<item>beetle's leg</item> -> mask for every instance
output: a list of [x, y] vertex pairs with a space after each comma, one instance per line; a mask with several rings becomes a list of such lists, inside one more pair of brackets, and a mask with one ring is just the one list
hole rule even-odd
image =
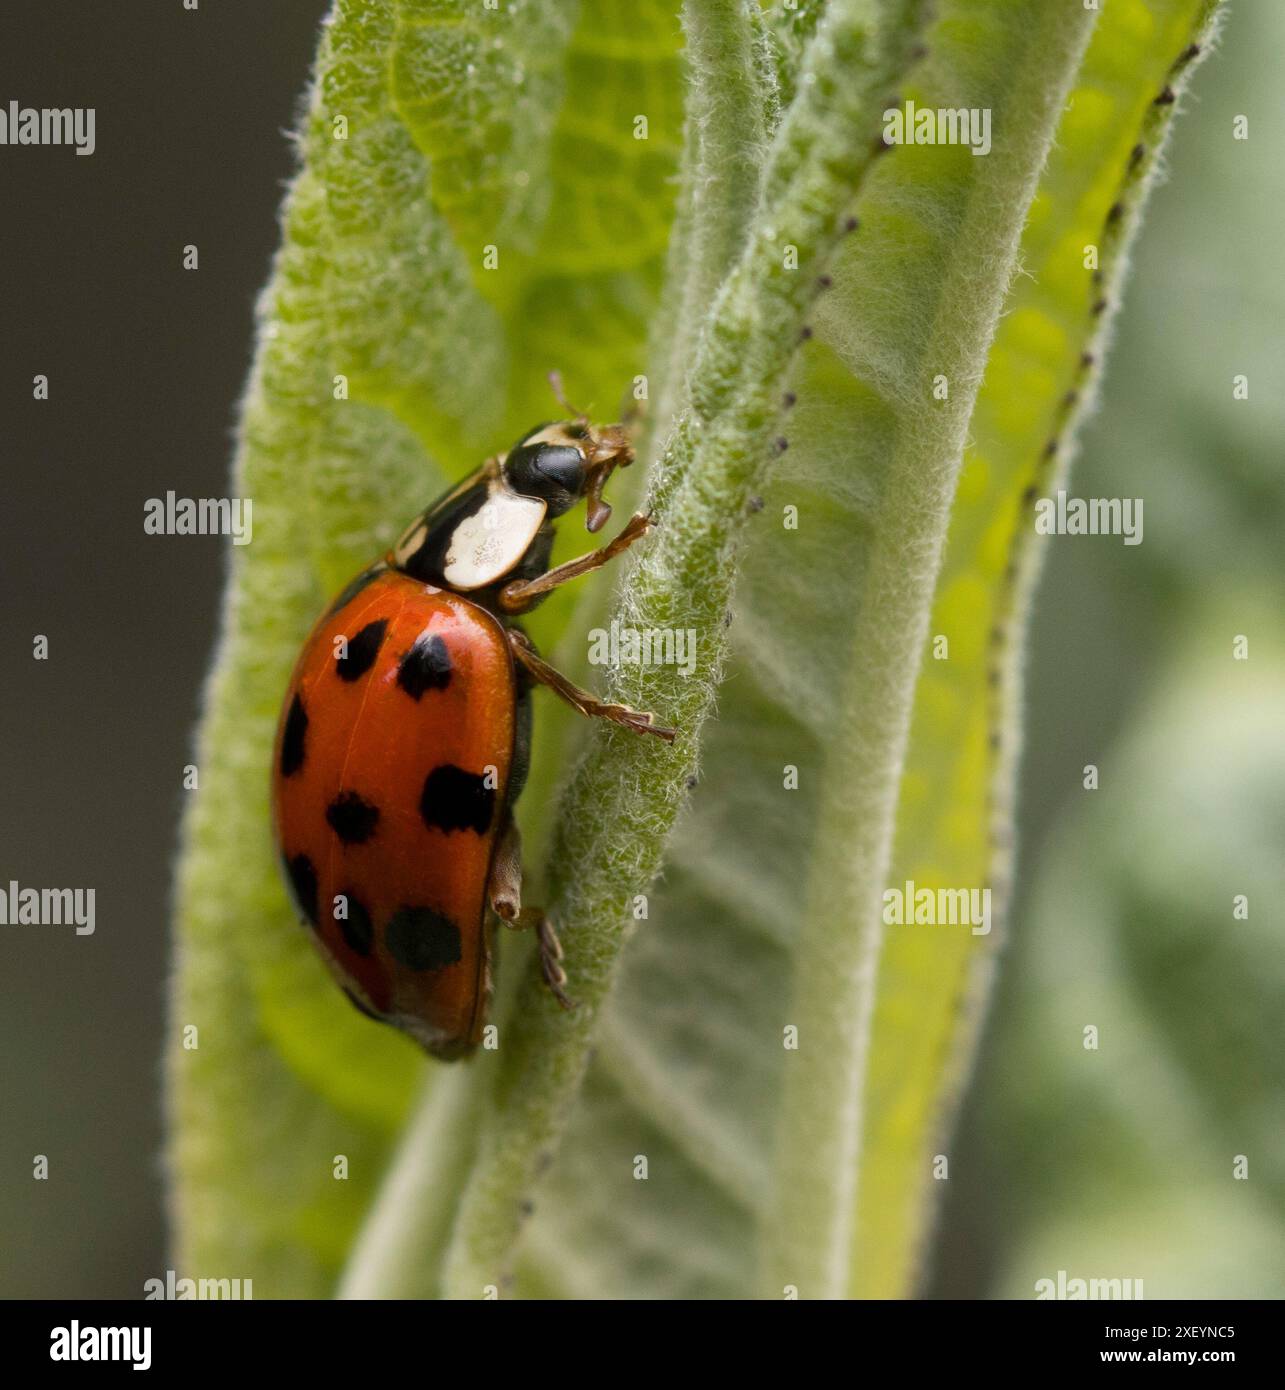
[[487, 890], [488, 899], [493, 911], [510, 928], [520, 930], [534, 926], [539, 944], [542, 975], [552, 994], [563, 1008], [572, 1009], [575, 1005], [564, 992], [567, 978], [561, 963], [563, 952], [555, 929], [546, 914], [538, 908], [521, 908], [521, 835], [511, 814], [500, 837], [492, 864]]
[[540, 909], [525, 909], [533, 917], [539, 946], [542, 975], [545, 983], [559, 1004], [565, 1009], [570, 1010], [575, 1008], [577, 1004], [564, 993], [567, 977], [562, 965], [563, 951], [558, 935], [549, 917]]
[[515, 615], [528, 609], [536, 599], [569, 581], [600, 568], [632, 545], [649, 531], [654, 523], [650, 516], [636, 514], [615, 538], [604, 547], [564, 563], [530, 581], [514, 580], [500, 590], [498, 598], [500, 609]]
[[512, 628], [506, 632], [514, 656], [533, 681], [546, 686], [584, 716], [604, 718], [639, 733], [650, 733], [672, 744], [676, 730], [655, 724], [654, 714], [634, 710], [629, 706], [604, 702], [574, 684], [540, 657], [524, 633]]
[[498, 917], [507, 924], [514, 925], [521, 912], [521, 894], [522, 876], [520, 831], [510, 813], [499, 838], [491, 865], [487, 888], [488, 901]]

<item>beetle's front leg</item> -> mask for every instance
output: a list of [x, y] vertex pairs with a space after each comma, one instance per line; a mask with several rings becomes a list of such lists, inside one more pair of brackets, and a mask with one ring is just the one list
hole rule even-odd
[[564, 563], [529, 581], [514, 580], [500, 590], [498, 601], [500, 608], [510, 614], [519, 614], [530, 608], [534, 601], [565, 583], [600, 568], [642, 538], [655, 524], [649, 515], [636, 514], [615, 538], [604, 547]]
[[522, 870], [520, 833], [510, 813], [497, 846], [491, 868], [487, 891], [488, 900], [493, 911], [510, 928], [520, 930], [534, 926], [539, 944], [542, 976], [551, 993], [564, 1009], [573, 1009], [576, 1005], [565, 993], [567, 977], [561, 964], [563, 952], [556, 930], [547, 915], [538, 908], [522, 908], [521, 903]]

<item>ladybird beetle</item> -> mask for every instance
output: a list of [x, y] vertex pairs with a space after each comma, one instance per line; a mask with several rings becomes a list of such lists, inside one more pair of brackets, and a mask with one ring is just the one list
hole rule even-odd
[[439, 1059], [466, 1056], [480, 1041], [491, 991], [495, 923], [536, 929], [544, 979], [558, 1002], [570, 1008], [557, 933], [544, 912], [521, 906], [522, 854], [512, 808], [529, 770], [532, 686], [546, 685], [577, 710], [671, 742], [675, 734], [646, 713], [598, 700], [545, 663], [515, 620], [559, 585], [602, 566], [648, 533], [652, 520], [636, 514], [610, 544], [550, 570], [553, 521], [585, 498], [587, 530], [598, 532], [611, 514], [601, 489], [613, 470], [634, 460], [624, 425], [595, 427], [583, 414], [528, 431], [507, 454], [493, 457], [414, 520], [391, 551], [345, 587], [307, 638], [287, 690], [276, 736], [272, 795], [277, 846], [292, 898], [333, 975], [359, 1010], [403, 1029]]

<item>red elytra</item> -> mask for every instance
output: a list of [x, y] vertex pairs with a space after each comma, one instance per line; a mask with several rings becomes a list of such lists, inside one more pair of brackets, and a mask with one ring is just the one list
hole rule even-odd
[[[299, 910], [316, 932], [326, 961], [360, 1007], [408, 1030], [433, 1050], [476, 1045], [490, 990], [486, 886], [508, 794], [516, 727], [517, 675], [502, 626], [493, 616], [467, 600], [389, 569], [317, 625], [299, 657], [279, 735], [274, 796], [279, 843]], [[302, 723], [298, 767], [283, 776], [297, 750], [292, 738]], [[422, 676], [425, 651], [434, 654], [427, 683]]]

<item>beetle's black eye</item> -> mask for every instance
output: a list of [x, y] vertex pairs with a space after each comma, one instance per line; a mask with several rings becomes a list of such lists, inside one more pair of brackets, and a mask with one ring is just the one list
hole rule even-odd
[[546, 502], [552, 515], [559, 515], [569, 509], [582, 494], [585, 478], [585, 456], [574, 446], [534, 443], [517, 445], [508, 455], [504, 467], [505, 474], [511, 487], [520, 494], [540, 498]]
[[540, 447], [534, 464], [537, 473], [556, 487], [566, 490], [575, 498], [579, 495], [582, 485], [585, 461], [583, 453], [577, 447], [547, 446]]

